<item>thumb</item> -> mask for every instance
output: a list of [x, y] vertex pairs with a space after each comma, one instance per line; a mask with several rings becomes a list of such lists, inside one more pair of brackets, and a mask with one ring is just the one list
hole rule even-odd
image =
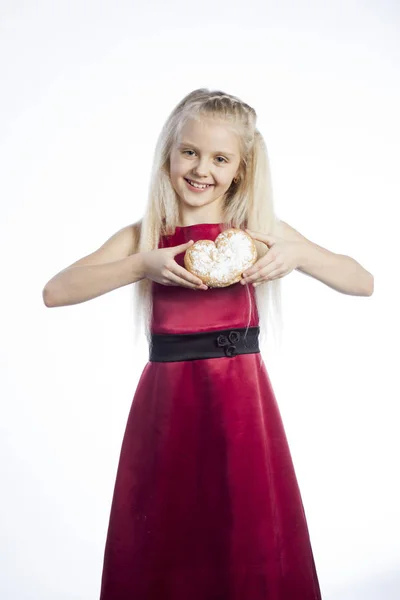
[[193, 240], [190, 240], [190, 241], [180, 245], [176, 246], [172, 248], [173, 252], [173, 256], [175, 256], [186, 251], [189, 247], [193, 245]]
[[270, 247], [275, 243], [277, 242], [277, 238], [274, 236], [262, 233], [256, 232], [246, 229], [246, 232], [254, 239], [263, 243], [269, 247]]

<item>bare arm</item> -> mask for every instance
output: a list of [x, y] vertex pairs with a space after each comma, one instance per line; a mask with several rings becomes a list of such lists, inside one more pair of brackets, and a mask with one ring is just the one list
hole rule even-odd
[[287, 241], [299, 242], [299, 263], [297, 270], [318, 280], [338, 291], [350, 295], [369, 296], [373, 294], [374, 288], [374, 276], [350, 256], [334, 253], [312, 242], [302, 235], [296, 230], [283, 221], [279, 221], [279, 235]]
[[45, 305], [49, 307], [63, 306], [81, 303], [106, 293], [112, 290], [138, 281], [145, 278], [164, 285], [181, 286], [196, 290], [203, 290], [207, 289], [200, 279], [190, 273], [174, 260], [177, 255], [184, 252], [192, 245], [193, 241], [173, 247], [152, 250], [147, 252], [136, 252], [140, 235], [140, 224], [134, 224], [121, 229], [105, 242], [98, 250], [79, 260], [57, 274], [45, 284], [42, 294]]
[[75, 304], [87, 301], [115, 289], [140, 280], [144, 277], [142, 266], [142, 255], [135, 252], [139, 233], [139, 224], [134, 224], [123, 228], [110, 237], [98, 250], [86, 256], [59, 272], [46, 283], [42, 293], [44, 304], [49, 307], [55, 307]]

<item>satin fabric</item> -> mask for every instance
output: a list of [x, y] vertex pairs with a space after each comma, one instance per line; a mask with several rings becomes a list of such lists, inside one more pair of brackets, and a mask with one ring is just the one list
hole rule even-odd
[[[166, 363], [150, 362], [145, 366], [130, 409], [119, 460], [105, 549], [100, 600], [320, 600], [321, 596], [303, 505], [282, 421], [272, 386], [261, 353], [236, 356]], [[157, 333], [184, 333], [256, 326], [258, 319], [253, 288], [236, 284], [227, 288], [202, 291], [154, 284], [152, 332]], [[215, 239], [223, 227], [217, 223], [176, 228], [175, 234], [161, 239], [160, 247], [176, 246], [191, 239]], [[183, 265], [181, 254], [176, 261]]]

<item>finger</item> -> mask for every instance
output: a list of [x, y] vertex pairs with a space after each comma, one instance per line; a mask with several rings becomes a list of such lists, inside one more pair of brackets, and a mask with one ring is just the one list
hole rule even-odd
[[265, 282], [277, 279], [283, 276], [284, 274], [285, 273], [280, 270], [275, 270], [270, 273], [253, 282], [253, 286], [256, 287]]
[[253, 267], [244, 273], [243, 272], [244, 279], [246, 283], [251, 283], [262, 277], [262, 276], [271, 272], [277, 268], [273, 261], [267, 261], [263, 260], [257, 262], [260, 263], [253, 266]]
[[176, 263], [171, 267], [171, 271], [177, 276], [192, 284], [198, 288], [199, 286], [208, 289], [206, 285], [202, 281], [199, 277], [195, 276], [186, 269]]
[[175, 256], [184, 252], [191, 246], [192, 246], [194, 242], [193, 240], [189, 240], [191, 241], [185, 243], [171, 248], [173, 256]]
[[252, 238], [265, 244], [269, 247], [277, 241], [276, 237], [263, 233], [259, 232], [255, 232], [251, 230], [246, 229], [246, 231]]
[[271, 264], [272, 264], [273, 260], [266, 255], [266, 256], [259, 260], [251, 267], [245, 271], [243, 273], [243, 278], [247, 278], [257, 273], [262, 269]]
[[272, 273], [277, 272], [277, 267], [274, 263], [270, 263], [251, 275], [243, 279], [242, 282], [244, 284], [253, 284], [253, 283], [265, 280], [267, 278], [269, 278]]
[[281, 277], [286, 274], [286, 271], [283, 271], [279, 269], [276, 269], [268, 274], [265, 278], [267, 280], [273, 280]]
[[201, 282], [201, 286], [192, 283], [186, 279], [177, 275], [173, 272], [171, 271], [168, 276], [169, 285], [175, 285], [197, 290], [202, 289], [207, 290], [205, 289], [209, 289], [202, 283]]

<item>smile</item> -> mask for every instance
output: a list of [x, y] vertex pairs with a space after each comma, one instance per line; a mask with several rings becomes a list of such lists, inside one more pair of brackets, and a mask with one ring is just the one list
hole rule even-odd
[[195, 189], [202, 190], [208, 189], [208, 188], [213, 186], [213, 184], [200, 184], [192, 180], [184, 178], [186, 179], [184, 180], [188, 183], [190, 187]]

